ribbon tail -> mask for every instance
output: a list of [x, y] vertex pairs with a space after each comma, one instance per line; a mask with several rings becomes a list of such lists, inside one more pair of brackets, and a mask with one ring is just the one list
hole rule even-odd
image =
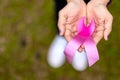
[[71, 63], [74, 55], [75, 53], [78, 49], [82, 43], [82, 41], [79, 37], [78, 35], [74, 37], [67, 45], [64, 51], [64, 53], [69, 63]]
[[97, 48], [95, 43], [93, 39], [91, 37], [89, 38], [86, 40], [85, 40], [84, 44], [86, 53], [87, 55], [89, 67], [90, 67], [94, 64], [99, 60], [99, 56]]

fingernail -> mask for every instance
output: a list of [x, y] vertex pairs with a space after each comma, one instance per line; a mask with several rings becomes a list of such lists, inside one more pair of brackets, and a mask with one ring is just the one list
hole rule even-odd
[[58, 35], [62, 35], [62, 34], [60, 29], [58, 33], [60, 34]]
[[106, 40], [108, 40], [108, 36], [106, 34], [105, 39]]
[[59, 35], [61, 32], [59, 29], [58, 31]]

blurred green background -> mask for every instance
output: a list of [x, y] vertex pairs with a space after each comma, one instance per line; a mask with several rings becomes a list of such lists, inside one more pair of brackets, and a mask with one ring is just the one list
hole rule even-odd
[[54, 69], [49, 66], [46, 59], [48, 49], [50, 44], [54, 38], [56, 34], [55, 24], [54, 17], [54, 0], [4, 0], [0, 0], [0, 80], [120, 80], [120, 55], [119, 57], [120, 51], [120, 14], [120, 1], [118, 0], [113, 0], [113, 2], [109, 7], [110, 12], [113, 14], [114, 18], [113, 29], [108, 41], [103, 40], [98, 44], [98, 48], [100, 56], [100, 60], [93, 66], [82, 72], [75, 71], [71, 66], [71, 65], [67, 63], [62, 67], [58, 69]]

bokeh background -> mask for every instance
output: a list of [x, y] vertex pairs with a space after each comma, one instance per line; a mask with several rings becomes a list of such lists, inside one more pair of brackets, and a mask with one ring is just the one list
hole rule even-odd
[[0, 80], [120, 80], [120, 1], [118, 0], [113, 0], [112, 4], [109, 7], [110, 12], [113, 14], [114, 18], [113, 29], [108, 41], [103, 40], [98, 44], [98, 48], [100, 56], [100, 60], [93, 66], [82, 72], [75, 71], [71, 66], [71, 65], [66, 62], [61, 68], [55, 69], [54, 69], [48, 65], [46, 58], [49, 47], [57, 32], [55, 27], [55, 22], [54, 17], [55, 19], [54, 12], [54, 0], [0, 0]]

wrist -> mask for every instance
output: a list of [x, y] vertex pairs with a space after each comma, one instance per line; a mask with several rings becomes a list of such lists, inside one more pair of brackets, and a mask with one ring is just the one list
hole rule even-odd
[[78, 3], [76, 4], [82, 3], [85, 1], [83, 0], [67, 0], [67, 3], [72, 2]]
[[110, 0], [91, 0], [92, 2], [105, 5], [106, 7], [107, 5], [108, 4]]

